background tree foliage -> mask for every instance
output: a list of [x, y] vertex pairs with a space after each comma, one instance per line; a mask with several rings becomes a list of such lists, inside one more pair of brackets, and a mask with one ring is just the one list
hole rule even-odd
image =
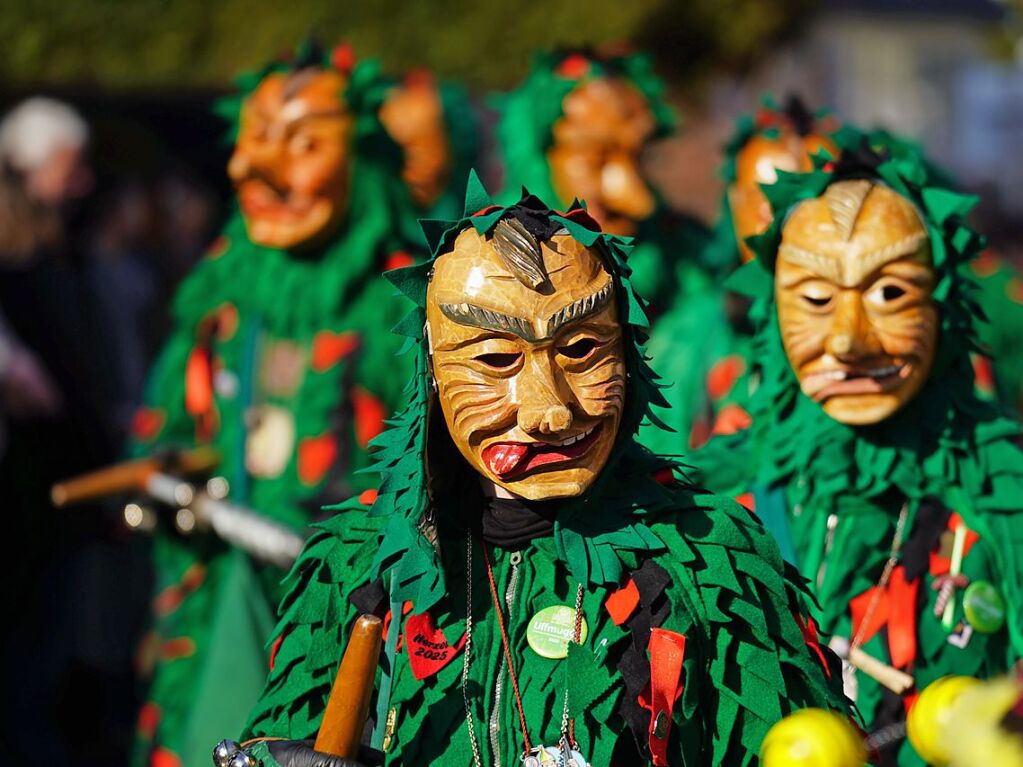
[[499, 87], [511, 84], [525, 72], [532, 50], [559, 45], [596, 45], [625, 38], [653, 51], [661, 67], [676, 80], [697, 79], [711, 67], [742, 67], [804, 20], [815, 0], [534, 0], [271, 0], [9, 0], [0, 11], [0, 39], [4, 40], [0, 77], [14, 86], [92, 84], [105, 88], [226, 88], [239, 70], [259, 65], [276, 52], [286, 51], [310, 31], [325, 41], [350, 40], [359, 55], [380, 57], [391, 71], [425, 65], [442, 74], [478, 87]]

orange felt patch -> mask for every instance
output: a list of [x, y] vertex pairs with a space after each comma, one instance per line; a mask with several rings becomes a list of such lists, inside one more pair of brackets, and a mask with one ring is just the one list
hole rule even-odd
[[723, 408], [719, 413], [716, 419], [713, 429], [713, 435], [730, 435], [749, 428], [752, 423], [752, 418], [743, 408], [735, 404], [730, 404]]
[[186, 364], [185, 379], [185, 402], [186, 412], [193, 417], [204, 416], [212, 410], [214, 401], [212, 365], [211, 354], [207, 348], [201, 347], [195, 347], [190, 354]]
[[360, 344], [360, 337], [357, 333], [349, 331], [338, 333], [324, 330], [317, 333], [314, 339], [310, 366], [315, 372], [320, 373], [324, 372], [357, 349]]
[[328, 433], [317, 437], [310, 437], [302, 440], [299, 445], [298, 452], [298, 473], [300, 481], [306, 485], [315, 485], [321, 481], [334, 462], [337, 456], [337, 445], [335, 437]]
[[370, 507], [376, 500], [378, 496], [378, 490], [370, 488], [362, 492], [359, 497], [359, 502]]
[[161, 718], [162, 712], [159, 706], [152, 702], [146, 702], [140, 709], [137, 721], [136, 728], [139, 735], [146, 739], [151, 739], [153, 736]]
[[1023, 303], [1023, 281], [1018, 278], [1012, 278], [1006, 285], [1006, 292], [1010, 299], [1017, 303]]
[[989, 395], [993, 394], [995, 390], [994, 376], [991, 360], [986, 356], [979, 354], [971, 354], [971, 360], [975, 378], [975, 386], [982, 394]]
[[605, 606], [614, 624], [619, 627], [634, 613], [640, 602], [640, 594], [634, 581], [630, 578], [624, 586], [611, 594], [605, 602]]
[[130, 427], [132, 436], [136, 439], [142, 441], [150, 441], [156, 438], [162, 430], [166, 422], [166, 413], [162, 409], [141, 407], [133, 414]]
[[182, 767], [182, 763], [179, 757], [171, 751], [162, 747], [157, 747], [150, 756], [150, 767]]
[[355, 424], [355, 434], [357, 442], [364, 449], [368, 446], [369, 442], [383, 431], [387, 414], [386, 408], [381, 401], [370, 392], [361, 386], [354, 386], [351, 391], [351, 395]]
[[706, 384], [709, 395], [715, 401], [720, 400], [730, 393], [739, 377], [746, 371], [746, 361], [738, 355], [732, 354], [724, 357], [714, 364], [707, 375]]
[[406, 251], [395, 251], [388, 256], [384, 265], [384, 270], [387, 271], [411, 266], [416, 262]]
[[236, 333], [240, 323], [239, 314], [238, 309], [232, 304], [227, 302], [218, 307], [215, 313], [215, 325], [217, 338], [221, 341], [229, 341]]
[[163, 641], [160, 646], [159, 653], [161, 659], [170, 661], [190, 657], [195, 654], [196, 648], [194, 640], [189, 637], [179, 637]]
[[991, 249], [986, 249], [970, 262], [969, 268], [977, 277], [987, 277], [997, 272], [1001, 266], [1001, 261]]
[[196, 590], [204, 582], [207, 572], [204, 565], [198, 562], [193, 564], [187, 569], [178, 583], [168, 587], [161, 591], [154, 600], [153, 607], [155, 613], [159, 616], [165, 616], [177, 609], [188, 595]]
[[574, 53], [567, 56], [556, 68], [556, 73], [560, 76], [569, 79], [579, 79], [588, 73], [592, 63], [582, 54]]
[[706, 416], [699, 416], [694, 421], [689, 436], [689, 447], [695, 449], [703, 446], [710, 438], [712, 434], [711, 424]]

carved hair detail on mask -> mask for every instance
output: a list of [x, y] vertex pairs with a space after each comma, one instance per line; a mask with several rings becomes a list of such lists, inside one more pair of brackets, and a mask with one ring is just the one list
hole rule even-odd
[[867, 197], [873, 188], [874, 184], [867, 179], [836, 183], [830, 186], [825, 194], [825, 198], [831, 217], [837, 228], [839, 235], [843, 240], [848, 241], [852, 238], [854, 229]]
[[549, 290], [550, 285], [543, 259], [542, 250], [535, 236], [517, 218], [505, 218], [498, 222], [494, 230], [492, 242], [495, 250], [505, 265], [521, 284], [540, 292], [547, 292], [539, 289], [546, 285]]

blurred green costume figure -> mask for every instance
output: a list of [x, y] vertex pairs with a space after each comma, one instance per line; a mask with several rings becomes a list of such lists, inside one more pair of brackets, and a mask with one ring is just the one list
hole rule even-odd
[[[504, 162], [506, 196], [515, 196], [523, 186], [565, 208], [575, 199], [585, 200], [589, 212], [607, 232], [636, 238], [630, 262], [638, 292], [646, 298], [652, 325], [647, 351], [656, 362], [659, 374], [671, 384], [662, 391], [671, 408], [654, 407], [650, 421], [641, 431], [640, 441], [655, 452], [676, 456], [686, 451], [695, 417], [706, 410], [704, 383], [709, 365], [727, 345], [725, 306], [719, 285], [722, 268], [729, 262], [714, 263], [704, 257], [717, 254], [705, 248], [709, 234], [700, 222], [670, 210], [642, 176], [642, 152], [653, 141], [673, 134], [677, 119], [664, 97], [664, 86], [645, 55], [600, 56], [586, 52], [570, 51], [535, 56], [530, 74], [517, 89], [499, 98], [498, 135]], [[675, 431], [661, 429], [662, 421]]]
[[[276, 62], [242, 79], [240, 96], [226, 105], [226, 114], [239, 128], [229, 171], [238, 191], [239, 207], [203, 261], [181, 286], [174, 305], [176, 328], [151, 373], [146, 406], [136, 416], [134, 453], [144, 455], [171, 448], [210, 444], [222, 454], [220, 473], [230, 482], [230, 500], [302, 533], [319, 517], [322, 498], [365, 491], [370, 481], [353, 473], [369, 464], [368, 442], [382, 430], [384, 418], [397, 409], [406, 375], [393, 334], [392, 289], [380, 275], [383, 270], [413, 262], [401, 233], [411, 210], [400, 176], [400, 152], [384, 131], [377, 114], [387, 87], [374, 62], [354, 62], [349, 50], [341, 46], [328, 55], [307, 44], [292, 63]], [[240, 729], [265, 677], [267, 650], [283, 572], [206, 533], [181, 534], [168, 526], [155, 530], [156, 589], [153, 630], [139, 653], [153, 672], [148, 700], [140, 715], [135, 764], [167, 767], [208, 764], [210, 741], [227, 728]]]
[[[837, 667], [828, 669], [813, 628], [801, 618], [802, 587], [787, 574], [772, 539], [745, 509], [673, 478], [674, 461], [653, 455], [635, 441], [636, 430], [658, 392], [642, 351], [646, 319], [631, 282], [626, 241], [604, 233], [578, 204], [558, 213], [528, 194], [510, 207], [495, 205], [477, 181], [470, 181], [463, 219], [425, 223], [434, 259], [387, 275], [417, 305], [402, 326], [417, 368], [406, 392], [409, 405], [379, 439], [380, 492], [371, 506], [354, 500], [320, 526], [288, 578], [269, 681], [246, 730], [244, 748], [258, 764], [356, 766], [359, 761], [317, 756], [311, 749], [353, 621], [360, 613], [389, 611], [385, 647], [378, 673], [372, 744], [390, 765], [511, 765], [559, 752], [582, 765], [753, 765], [764, 733], [781, 715], [808, 705], [844, 710]], [[224, 765], [239, 752], [234, 743], [219, 755]]]
[[[896, 695], [863, 673], [846, 668], [846, 688], [872, 730], [902, 721], [917, 692], [945, 673], [984, 677], [1005, 672], [1023, 653], [1023, 453], [1015, 446], [1021, 429], [976, 394], [970, 357], [978, 314], [968, 269], [983, 242], [963, 221], [974, 200], [943, 187], [917, 153], [875, 151], [876, 139], [847, 126], [833, 136], [843, 153], [837, 161], [818, 155], [811, 173], [779, 173], [778, 182], [764, 188], [776, 217], [765, 235], [750, 241], [757, 255], [731, 281], [752, 300], [751, 316], [756, 329], [753, 350], [760, 382], [750, 401], [751, 428], [738, 434], [716, 438], [692, 457], [704, 482], [715, 491], [735, 496], [749, 493], [759, 519], [774, 533], [786, 558], [808, 579], [819, 604], [823, 631], [912, 676], [915, 685]], [[884, 764], [923, 765], [908, 743], [897, 742], [884, 752]], [[840, 281], [835, 278], [835, 253], [844, 253]], [[836, 245], [840, 233], [850, 245]]]

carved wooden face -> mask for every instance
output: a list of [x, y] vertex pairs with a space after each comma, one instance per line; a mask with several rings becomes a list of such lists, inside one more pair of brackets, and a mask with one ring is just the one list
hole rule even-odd
[[334, 71], [307, 69], [293, 74], [274, 73], [264, 79], [243, 106], [239, 136], [227, 170], [236, 190], [250, 239], [257, 244], [282, 249], [296, 249], [320, 244], [337, 230], [347, 211], [353, 122], [341, 99], [346, 82], [342, 75]]
[[603, 230], [620, 235], [633, 235], [638, 222], [650, 216], [656, 206], [653, 193], [641, 174], [640, 161], [642, 150], [655, 131], [655, 118], [643, 95], [634, 86], [619, 78], [600, 77], [585, 81], [566, 96], [563, 103], [563, 115], [552, 127], [553, 142], [547, 154], [553, 188], [564, 203], [578, 198], [586, 201], [589, 213], [600, 223]]
[[938, 312], [932, 297], [935, 280], [927, 231], [913, 204], [890, 189], [865, 180], [833, 183], [822, 197], [800, 204], [784, 226], [776, 267], [776, 297], [783, 345], [805, 395], [819, 402], [831, 418], [850, 425], [874, 424], [888, 418], [911, 401], [927, 380], [934, 360], [938, 333]]
[[424, 209], [433, 204], [443, 192], [450, 178], [453, 160], [440, 93], [434, 80], [426, 77], [409, 80], [392, 90], [380, 111], [380, 118], [391, 137], [403, 150], [404, 161], [402, 176], [416, 205]]
[[778, 171], [805, 172], [812, 170], [811, 156], [823, 149], [837, 157], [837, 148], [829, 138], [814, 134], [802, 137], [790, 129], [781, 129], [780, 135], [775, 137], [759, 134], [752, 137], [736, 155], [736, 178], [727, 191], [736, 239], [742, 260], [749, 261], [754, 257], [744, 239], [763, 233], [772, 221], [771, 207], [759, 185], [775, 183]]
[[453, 251], [438, 258], [428, 293], [427, 320], [434, 376], [445, 421], [458, 450], [480, 475], [520, 498], [539, 500], [579, 495], [588, 488], [606, 464], [621, 422], [625, 392], [625, 359], [612, 278], [597, 254], [566, 234], [536, 246], [534, 258], [515, 254], [516, 233], [507, 220], [500, 222], [492, 238], [484, 238], [470, 228], [458, 236]]

